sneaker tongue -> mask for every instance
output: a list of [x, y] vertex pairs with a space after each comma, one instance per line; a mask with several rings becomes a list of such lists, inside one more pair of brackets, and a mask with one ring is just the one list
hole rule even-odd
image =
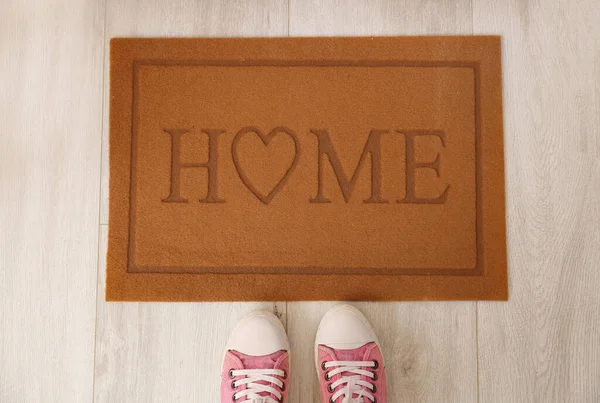
[[285, 352], [284, 350], [278, 351], [274, 353], [268, 355], [260, 356], [252, 356], [244, 354], [234, 350], [231, 350], [231, 353], [237, 357], [242, 362], [244, 369], [273, 369], [275, 365], [279, 359]]
[[337, 360], [340, 361], [364, 361], [367, 351], [372, 343], [368, 343], [364, 345], [355, 349], [332, 349], [334, 353]]

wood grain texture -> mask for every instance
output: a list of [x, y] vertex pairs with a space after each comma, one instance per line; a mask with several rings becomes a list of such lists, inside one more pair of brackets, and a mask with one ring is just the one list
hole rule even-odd
[[540, 3], [514, 0], [503, 2], [474, 0], [475, 33], [502, 34], [504, 41], [505, 134], [510, 298], [508, 304], [478, 303], [480, 402], [600, 402], [600, 294], [598, 290], [600, 283], [600, 127], [599, 123], [600, 31], [598, 27], [600, 5], [596, 1]]
[[[285, 325], [285, 304], [267, 303], [108, 303], [98, 297], [97, 315], [96, 356], [94, 402], [215, 402], [219, 400], [220, 370], [225, 345], [231, 331], [242, 317], [256, 309], [268, 310], [276, 313]], [[101, 226], [99, 267], [105, 267], [107, 239], [107, 226]], [[105, 271], [98, 271], [99, 295], [104, 295]]]
[[464, 0], [423, 0], [419, 1], [403, 0], [290, 0], [289, 36], [345, 36], [364, 35], [368, 36], [385, 35], [441, 35], [470, 34], [472, 30], [471, 2]]
[[[358, 305], [372, 322], [380, 338], [387, 362], [390, 402], [477, 402], [476, 329], [475, 303], [417, 303], [401, 304], [364, 303]], [[290, 36], [347, 35], [406, 35], [469, 34], [472, 28], [470, 1], [402, 1], [380, 0], [367, 2], [358, 0], [346, 1], [290, 0]], [[288, 330], [294, 352], [292, 359], [295, 371], [294, 385], [290, 391], [292, 403], [319, 401], [318, 382], [315, 372], [313, 346], [315, 332], [322, 316], [332, 303], [287, 303]]]
[[103, 1], [18, 1], [2, 1], [0, 8], [0, 173], [0, 402], [86, 402], [92, 398], [97, 239], [99, 200], [103, 31]]

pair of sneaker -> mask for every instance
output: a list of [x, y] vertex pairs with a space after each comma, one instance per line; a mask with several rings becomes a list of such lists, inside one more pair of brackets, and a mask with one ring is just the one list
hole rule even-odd
[[[370, 324], [361, 312], [349, 305], [338, 305], [326, 313], [321, 322], [316, 335], [315, 346], [315, 362], [319, 380], [322, 403], [387, 403], [386, 373], [382, 353], [376, 336]], [[288, 401], [287, 397], [290, 379], [290, 347], [284, 327], [274, 314], [262, 311], [253, 313], [241, 320], [233, 332], [228, 343], [223, 364], [221, 386], [221, 403], [280, 403]]]

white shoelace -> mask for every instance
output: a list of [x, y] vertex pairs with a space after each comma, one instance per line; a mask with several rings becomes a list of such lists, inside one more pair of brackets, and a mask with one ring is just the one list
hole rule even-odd
[[[243, 377], [243, 379], [236, 380], [231, 384], [234, 389], [245, 384], [247, 388], [233, 395], [233, 397], [236, 403], [280, 403], [284, 384], [278, 377], [285, 378], [286, 374], [285, 371], [276, 369], [248, 369], [246, 370], [236, 370], [230, 371], [230, 376], [234, 377]], [[268, 393], [276, 396], [278, 400], [269, 397], [261, 396], [260, 393]], [[280, 390], [271, 387], [270, 384], [274, 384], [278, 386]], [[269, 384], [260, 384], [261, 381]], [[245, 400], [240, 400], [245, 397]]]
[[342, 373], [351, 374], [342, 376], [336, 381], [329, 385], [329, 391], [332, 392], [341, 386], [343, 387], [335, 392], [331, 398], [331, 402], [336, 402], [340, 397], [344, 397], [341, 403], [368, 403], [377, 401], [371, 392], [375, 393], [375, 385], [367, 381], [361, 379], [361, 376], [365, 376], [373, 380], [377, 380], [376, 373], [362, 368], [370, 368], [374, 369], [378, 367], [377, 361], [330, 361], [323, 364], [325, 369], [336, 367], [325, 374], [328, 379]]

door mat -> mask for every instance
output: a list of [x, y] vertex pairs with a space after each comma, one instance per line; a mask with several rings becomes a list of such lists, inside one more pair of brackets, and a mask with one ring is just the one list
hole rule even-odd
[[165, 301], [297, 300], [428, 300], [507, 299], [500, 37], [381, 37], [375, 38], [167, 39], [116, 38], [111, 40], [110, 101], [110, 217], [106, 300]]

